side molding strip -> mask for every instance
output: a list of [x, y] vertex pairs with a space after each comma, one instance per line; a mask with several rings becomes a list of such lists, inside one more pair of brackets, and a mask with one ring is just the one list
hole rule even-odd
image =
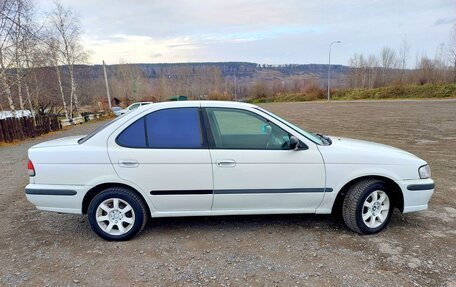
[[428, 190], [433, 189], [435, 188], [435, 184], [412, 184], [414, 185], [409, 185], [408, 184], [407, 189], [411, 191], [424, 190]]
[[292, 188], [290, 189], [237, 189], [215, 190], [214, 193], [217, 194], [246, 194], [267, 193], [313, 193], [328, 192], [332, 192], [332, 188]]
[[289, 189], [233, 189], [213, 190], [215, 191], [209, 190], [155, 190], [150, 192], [151, 195], [195, 195], [218, 194], [259, 194], [282, 193], [316, 193], [331, 192], [334, 190], [331, 188], [293, 188]]
[[213, 194], [213, 191], [211, 190], [155, 190], [150, 192], [151, 195], [198, 195]]
[[77, 194], [78, 193], [74, 190], [70, 190], [44, 189], [25, 189], [25, 193], [27, 194], [34, 195], [47, 195], [66, 196], [73, 196]]

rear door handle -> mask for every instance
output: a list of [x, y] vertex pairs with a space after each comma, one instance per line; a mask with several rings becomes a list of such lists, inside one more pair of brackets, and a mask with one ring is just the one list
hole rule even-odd
[[217, 166], [220, 167], [235, 167], [236, 165], [236, 161], [234, 160], [217, 160], [216, 163]]
[[139, 166], [139, 165], [138, 161], [134, 160], [119, 160], [118, 164], [119, 164], [120, 167], [131, 168], [135, 168]]

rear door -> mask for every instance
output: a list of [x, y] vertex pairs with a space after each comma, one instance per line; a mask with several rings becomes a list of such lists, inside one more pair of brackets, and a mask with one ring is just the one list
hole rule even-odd
[[323, 198], [325, 190], [325, 172], [322, 157], [315, 144], [311, 142], [301, 149], [296, 151], [289, 149], [289, 141], [292, 133], [279, 123], [275, 123], [254, 109], [205, 107], [206, 125], [209, 129], [212, 164], [214, 179], [214, 197], [213, 210], [226, 210], [241, 211], [246, 213], [293, 212], [314, 212]]
[[213, 194], [212, 170], [209, 152], [201, 123], [201, 110], [200, 106], [156, 110], [139, 118], [132, 119], [111, 136], [108, 143], [108, 152], [115, 169], [120, 178], [135, 183], [149, 195], [153, 204], [158, 211], [163, 212], [188, 211], [202, 211], [211, 209]]

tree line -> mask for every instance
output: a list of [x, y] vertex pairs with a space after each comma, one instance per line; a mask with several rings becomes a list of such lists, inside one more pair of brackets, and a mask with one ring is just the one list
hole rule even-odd
[[[49, 113], [61, 114], [69, 119], [88, 109], [106, 108], [106, 91], [100, 65], [81, 65], [88, 61], [89, 54], [81, 45], [82, 30], [79, 18], [68, 8], [56, 1], [49, 11], [39, 11], [33, 0], [0, 0], [0, 111], [8, 110], [15, 114], [25, 110], [33, 111], [31, 115]], [[260, 65], [255, 63], [235, 62], [226, 63], [203, 63], [157, 64], [152, 65], [124, 63], [108, 66], [108, 76], [111, 95], [125, 104], [139, 100], [163, 101], [174, 95], [185, 95], [192, 99], [230, 99], [250, 97], [269, 97], [277, 95], [296, 94], [304, 93], [312, 99], [323, 98], [326, 85], [327, 65]], [[354, 54], [349, 60], [349, 67], [337, 65], [332, 66], [332, 88], [361, 88], [368, 89], [397, 84], [419, 84], [456, 82], [456, 23], [448, 42], [439, 46], [438, 51], [434, 57], [423, 55], [416, 57], [415, 64], [411, 66], [410, 47], [405, 38], [398, 50], [386, 46], [377, 54], [365, 55], [361, 53]]]
[[[14, 113], [27, 109], [43, 113], [50, 107], [49, 94], [60, 95], [60, 103], [53, 102], [54, 106], [59, 106], [59, 111], [69, 118], [78, 113], [81, 103], [79, 97], [80, 88], [76, 83], [74, 65], [86, 61], [87, 55], [80, 43], [81, 32], [79, 20], [70, 9], [66, 8], [59, 2], [55, 2], [52, 10], [45, 13], [45, 17], [38, 17], [36, 6], [32, 0], [0, 0], [0, 99], [5, 99], [9, 109]], [[52, 90], [44, 89], [51, 81], [54, 85]], [[32, 112], [33, 118], [36, 113]], [[50, 66], [53, 72], [49, 71]]]
[[381, 50], [379, 54], [373, 54], [365, 55], [361, 53], [356, 53], [349, 59], [350, 73], [347, 79], [349, 88], [366, 88], [370, 89], [397, 84], [416, 84], [421, 85], [430, 83], [432, 84], [456, 82], [456, 23], [453, 28], [448, 42], [440, 44], [434, 57], [430, 57], [426, 55], [417, 55], [415, 61], [415, 66], [410, 66], [410, 46], [405, 38], [403, 40], [399, 49], [395, 50], [388, 46], [384, 46]]

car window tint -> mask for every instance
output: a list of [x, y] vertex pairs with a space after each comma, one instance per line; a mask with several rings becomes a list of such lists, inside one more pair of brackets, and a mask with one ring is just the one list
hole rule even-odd
[[147, 148], [146, 142], [145, 127], [144, 122], [144, 118], [141, 118], [129, 126], [118, 136], [117, 141], [118, 144], [125, 147], [136, 148]]
[[285, 131], [273, 123], [252, 112], [238, 109], [218, 108], [207, 108], [208, 118], [216, 148], [225, 149], [269, 149], [273, 150], [289, 148], [289, 134]]
[[175, 109], [167, 109], [154, 112], [146, 116], [147, 137], [149, 146], [151, 148], [201, 148], [203, 145], [203, 139], [201, 131], [199, 111], [198, 108], [177, 108]]
[[259, 135], [264, 133], [263, 128], [265, 126], [265, 122], [256, 117], [250, 115], [241, 111], [219, 110], [214, 110], [213, 112], [218, 124], [220, 130], [223, 134], [254, 135]]

